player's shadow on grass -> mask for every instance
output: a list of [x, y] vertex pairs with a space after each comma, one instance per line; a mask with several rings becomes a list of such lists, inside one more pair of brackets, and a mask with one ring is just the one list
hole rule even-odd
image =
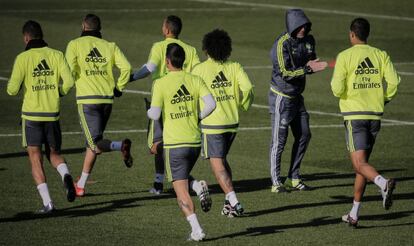
[[32, 212], [23, 212], [15, 214], [13, 217], [5, 218], [0, 218], [0, 223], [11, 222], [16, 222], [50, 218], [59, 217], [65, 217], [69, 218], [94, 216], [106, 213], [115, 212], [122, 209], [135, 208], [141, 206], [138, 202], [148, 200], [154, 200], [175, 198], [175, 195], [170, 194], [166, 195], [154, 196], [139, 197], [106, 201], [93, 203], [84, 204], [76, 206], [60, 209], [50, 214], [39, 214]]
[[[324, 201], [312, 203], [307, 203], [290, 205], [261, 210], [249, 212], [245, 212], [245, 216], [252, 217], [260, 216], [278, 212], [281, 212], [289, 210], [308, 208], [326, 206], [338, 205], [343, 204], [348, 204], [352, 201], [353, 197], [347, 196], [331, 196], [331, 198], [336, 200]], [[393, 196], [393, 200], [408, 200], [414, 198], [414, 192], [410, 193], [394, 194]], [[376, 195], [364, 196], [364, 202], [377, 201], [382, 203], [382, 198], [380, 194]]]
[[[0, 159], [14, 158], [18, 157], [22, 157], [27, 156], [27, 152], [16, 152], [14, 153], [10, 153], [0, 154]], [[66, 154], [77, 154], [85, 152], [85, 148], [84, 147], [82, 148], [75, 148], [63, 149], [61, 150], [61, 154], [65, 155]], [[44, 155], [44, 152], [43, 153]]]
[[[281, 225], [276, 225], [260, 227], [250, 227], [243, 231], [229, 234], [213, 238], [209, 238], [205, 241], [213, 241], [221, 239], [229, 238], [233, 238], [243, 236], [248, 236], [252, 237], [284, 232], [289, 229], [316, 227], [343, 223], [345, 227], [347, 225], [339, 218], [333, 218], [329, 216], [325, 216], [312, 219], [307, 222], [291, 224]], [[360, 221], [364, 221], [377, 220], [381, 221], [398, 219], [411, 216], [414, 212], [414, 210], [410, 210], [408, 211], [404, 211], [385, 214], [381, 214], [362, 216], [360, 217]], [[374, 226], [361, 226], [357, 229], [363, 229], [377, 227], [409, 226], [414, 223], [401, 223], [397, 224]]]
[[[270, 176], [265, 178], [261, 178], [244, 180], [233, 180], [233, 187], [237, 193], [250, 192], [254, 192], [256, 191], [270, 189], [271, 185]], [[302, 175], [302, 179], [305, 181], [329, 180], [346, 179], [352, 179], [355, 177], [355, 173], [344, 173], [326, 172], [321, 173], [317, 173]], [[353, 182], [348, 184], [323, 185], [321, 186], [313, 186], [314, 190], [319, 189], [325, 188], [342, 187], [353, 186]], [[209, 185], [210, 194], [219, 194], [223, 192], [218, 184]], [[386, 173], [399, 172], [407, 169], [385, 169], [378, 171], [383, 174]], [[414, 179], [414, 177], [408, 178], [409, 180]], [[284, 180], [282, 177], [282, 183]]]

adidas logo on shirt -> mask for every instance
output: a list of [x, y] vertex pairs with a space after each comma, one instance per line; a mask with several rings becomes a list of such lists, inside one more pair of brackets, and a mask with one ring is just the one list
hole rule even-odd
[[51, 70], [47, 63], [45, 59], [43, 59], [37, 66], [34, 70], [32, 74], [33, 77], [44, 76], [50, 76], [54, 75], [54, 74], [53, 70]]
[[171, 99], [171, 104], [174, 104], [182, 102], [191, 101], [194, 99], [193, 96], [192, 96], [184, 85], [181, 85], [180, 88], [175, 95], [174, 94], [172, 101]]
[[227, 79], [222, 71], [221, 70], [217, 76], [216, 74], [215, 81], [214, 79], [211, 85], [211, 88], [214, 89], [222, 87], [227, 87], [232, 86], [232, 83], [229, 81]]
[[361, 74], [378, 74], [379, 72], [380, 71], [376, 68], [374, 66], [369, 58], [370, 57], [366, 57], [360, 64], [355, 71], [355, 73], [356, 75]]
[[93, 62], [104, 63], [106, 62], [106, 58], [102, 56], [98, 49], [95, 46], [90, 52], [85, 59], [86, 62]]

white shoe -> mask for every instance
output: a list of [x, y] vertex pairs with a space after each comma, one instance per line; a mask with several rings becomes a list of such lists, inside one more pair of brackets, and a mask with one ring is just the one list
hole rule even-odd
[[210, 196], [207, 183], [203, 180], [200, 180], [199, 182], [202, 187], [202, 190], [200, 194], [199, 193], [199, 198], [201, 205], [201, 207], [204, 212], [208, 212], [211, 208], [212, 204], [212, 200]]
[[204, 240], [206, 236], [204, 232], [202, 231], [199, 231], [195, 232], [191, 232], [189, 237], [188, 240], [189, 241], [200, 241]]
[[149, 190], [149, 194], [150, 193], [157, 195], [160, 195], [161, 193], [161, 191], [154, 188], [152, 188]]
[[358, 224], [358, 219], [356, 219], [352, 218], [349, 214], [346, 214], [342, 216], [342, 221], [346, 223], [348, 223], [348, 225], [356, 228]]
[[56, 210], [53, 203], [51, 202], [50, 202], [45, 206], [44, 206], [39, 210], [38, 211], [39, 214], [48, 214], [53, 212], [56, 211]]
[[392, 205], [392, 195], [393, 191], [395, 188], [396, 183], [394, 179], [388, 179], [387, 181], [387, 185], [386, 190], [382, 190], [381, 188], [381, 192], [383, 199], [383, 206], [387, 211]]

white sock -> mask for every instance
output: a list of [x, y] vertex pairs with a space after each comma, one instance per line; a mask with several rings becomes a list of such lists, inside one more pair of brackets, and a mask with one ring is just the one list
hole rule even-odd
[[202, 191], [202, 187], [200, 183], [196, 180], [192, 180], [194, 181], [191, 181], [190, 186], [192, 190], [196, 192], [197, 195], [200, 195]]
[[384, 191], [387, 187], [387, 179], [386, 179], [380, 175], [376, 176], [374, 179], [374, 183]]
[[120, 151], [122, 146], [122, 141], [112, 141], [110, 145], [110, 149], [113, 150], [115, 150]]
[[237, 198], [236, 194], [233, 190], [232, 192], [230, 192], [225, 195], [225, 199], [228, 200], [229, 200], [231, 206], [233, 207], [239, 202]]
[[187, 220], [191, 226], [192, 230], [192, 232], [201, 232], [203, 231], [198, 221], [196, 214], [195, 215], [194, 213], [186, 217]]
[[362, 202], [353, 201], [353, 206], [349, 214], [352, 218], [356, 220], [358, 219], [359, 211], [361, 203]]
[[164, 174], [158, 173], [156, 173], [155, 176], [155, 180], [154, 181], [158, 183], [163, 183], [164, 178]]
[[44, 206], [48, 205], [51, 201], [51, 198], [49, 192], [48, 187], [46, 183], [42, 183], [37, 186], [37, 188], [42, 199], [43, 203]]
[[77, 183], [77, 187], [82, 188], [84, 188], [86, 184], [87, 180], [89, 176], [89, 173], [82, 172], [81, 176]]
[[56, 168], [60, 175], [61, 175], [63, 181], [64, 176], [67, 174], [69, 174], [69, 171], [66, 163], [62, 163], [58, 165], [57, 168]]

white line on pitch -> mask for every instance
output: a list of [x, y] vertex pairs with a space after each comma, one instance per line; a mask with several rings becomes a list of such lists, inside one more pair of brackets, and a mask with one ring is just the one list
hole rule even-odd
[[88, 9], [8, 9], [0, 10], [0, 13], [6, 14], [15, 13], [74, 13], [85, 12], [108, 13], [128, 13], [163, 12], [227, 12], [238, 11], [257, 10], [253, 6], [248, 8], [220, 8], [222, 9], [214, 8], [160, 8], [162, 9], [156, 8], [142, 8], [114, 9], [92, 9], [94, 10]]
[[396, 16], [386, 15], [374, 14], [358, 12], [343, 11], [339, 10], [329, 9], [314, 8], [304, 7], [292, 6], [275, 4], [259, 3], [254, 3], [244, 2], [232, 1], [210, 0], [189, 0], [194, 2], [213, 3], [217, 3], [226, 5], [256, 7], [268, 8], [288, 10], [294, 8], [300, 8], [304, 10], [304, 11], [318, 13], [335, 15], [356, 16], [367, 17], [380, 19], [397, 20], [410, 21], [414, 21], [414, 17]]

